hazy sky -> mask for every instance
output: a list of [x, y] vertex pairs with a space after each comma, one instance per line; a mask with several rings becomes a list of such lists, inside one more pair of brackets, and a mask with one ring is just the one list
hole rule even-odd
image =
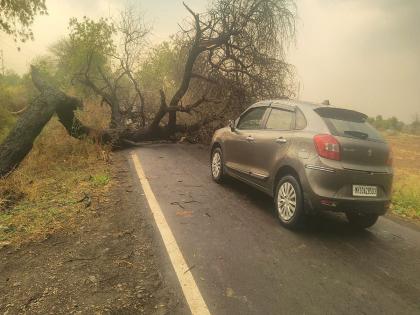
[[[347, 107], [362, 111], [370, 115], [396, 116], [409, 122], [420, 109], [420, 0], [297, 0], [298, 14], [296, 43], [291, 46], [288, 56], [289, 61], [296, 66], [297, 79], [300, 83], [299, 99], [318, 102], [328, 99], [335, 105]], [[68, 21], [70, 17], [81, 17], [85, 15], [92, 17], [115, 15], [126, 2], [115, 0], [47, 0], [49, 16], [37, 17], [34, 27], [35, 41], [22, 45], [22, 51], [18, 53], [12, 40], [0, 33], [0, 47], [4, 50], [6, 67], [21, 72], [25, 72], [34, 56], [45, 53], [48, 47], [67, 32]], [[138, 0], [132, 3], [140, 3], [146, 17], [153, 26], [153, 41], [158, 42], [165, 39], [171, 34], [177, 31], [179, 22], [187, 15], [182, 5], [182, 0]], [[185, 0], [196, 11], [204, 10], [207, 0]]]

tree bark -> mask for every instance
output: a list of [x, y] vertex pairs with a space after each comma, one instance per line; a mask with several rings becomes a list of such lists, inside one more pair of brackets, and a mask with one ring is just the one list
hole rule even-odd
[[51, 118], [58, 108], [70, 106], [75, 109], [80, 102], [76, 99], [68, 96], [45, 82], [41, 77], [38, 71], [32, 67], [32, 79], [35, 85], [42, 93], [31, 102], [27, 109], [19, 118], [15, 126], [10, 132], [8, 136], [0, 146], [0, 178], [6, 176], [10, 173], [18, 166], [33, 147], [33, 143], [44, 127]]

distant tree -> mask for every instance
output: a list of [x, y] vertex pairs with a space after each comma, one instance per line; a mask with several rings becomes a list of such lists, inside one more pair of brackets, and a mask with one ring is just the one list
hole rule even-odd
[[24, 42], [27, 40], [32, 40], [34, 37], [31, 27], [34, 21], [35, 15], [43, 15], [47, 14], [47, 9], [45, 4], [45, 0], [0, 0], [0, 31], [2, 31], [9, 35], [13, 36], [14, 40]]
[[93, 78], [99, 77], [99, 68], [102, 71], [108, 71], [110, 67], [109, 56], [115, 53], [115, 47], [113, 39], [115, 31], [114, 25], [107, 19], [101, 18], [97, 21], [92, 20], [85, 16], [81, 21], [75, 18], [70, 19], [69, 26], [70, 33], [68, 37], [59, 41], [50, 48], [51, 51], [56, 60], [56, 76], [61, 78], [62, 84], [67, 83], [77, 84], [79, 81], [75, 79], [79, 76], [85, 75], [85, 73]]
[[5, 138], [9, 131], [13, 126], [15, 122], [15, 118], [13, 114], [14, 111], [19, 111], [26, 106], [28, 100], [25, 86], [24, 81], [19, 75], [11, 71], [7, 71], [5, 75], [0, 77], [0, 142]]
[[147, 88], [149, 93], [158, 92], [160, 88], [167, 92], [168, 95], [172, 95], [175, 93], [176, 83], [180, 78], [180, 72], [182, 64], [180, 48], [172, 41], [166, 41], [157, 45], [151, 49], [147, 55], [138, 74], [141, 81]]
[[418, 114], [416, 114], [414, 119], [412, 123], [410, 124], [409, 129], [411, 133], [419, 135], [420, 133], [420, 119]]
[[382, 115], [378, 115], [378, 117], [377, 115], [374, 121], [374, 125], [379, 129], [384, 129], [384, 124]]
[[388, 119], [388, 124], [387, 129], [395, 130], [397, 131], [401, 131], [403, 129], [404, 125], [404, 123], [400, 121], [394, 116]]
[[143, 48], [145, 38], [149, 31], [147, 27], [140, 22], [131, 9], [127, 9], [121, 13], [120, 18], [116, 23], [102, 18], [97, 21], [92, 20], [86, 17], [81, 20], [71, 19], [69, 26], [70, 33], [69, 38], [63, 40], [53, 47], [52, 51], [58, 60], [58, 71], [61, 72], [61, 77], [67, 77], [75, 85], [101, 98], [103, 103], [108, 104], [112, 111], [111, 127], [121, 127], [133, 108], [137, 109], [141, 117], [142, 124], [145, 125], [144, 102], [143, 94], [136, 76], [139, 68], [140, 54]]
[[400, 121], [394, 116], [390, 118], [386, 119], [385, 119], [380, 115], [379, 115], [374, 118], [369, 118], [369, 122], [378, 129], [381, 130], [386, 130], [401, 131], [404, 129], [405, 125], [402, 121]]
[[22, 77], [12, 71], [7, 71], [5, 75], [0, 77], [0, 106], [4, 111], [13, 112], [18, 112], [24, 108], [28, 102], [31, 95], [27, 86], [25, 78]]

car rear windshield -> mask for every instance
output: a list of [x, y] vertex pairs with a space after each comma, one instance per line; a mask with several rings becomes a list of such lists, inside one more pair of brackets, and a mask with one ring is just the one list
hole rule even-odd
[[315, 110], [325, 121], [332, 134], [338, 136], [355, 138], [367, 140], [383, 141], [383, 139], [379, 132], [372, 126], [367, 121], [368, 117], [361, 113], [354, 111], [350, 110], [326, 107], [320, 107]]

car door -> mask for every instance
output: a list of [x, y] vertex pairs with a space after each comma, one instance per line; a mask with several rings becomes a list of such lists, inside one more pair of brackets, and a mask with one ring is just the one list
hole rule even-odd
[[253, 151], [258, 153], [253, 156], [251, 172], [256, 180], [258, 185], [268, 189], [270, 185], [269, 178], [275, 175], [278, 165], [282, 162], [293, 139], [294, 131], [295, 111], [294, 107], [286, 106], [272, 106], [266, 116], [264, 128], [254, 133]]
[[249, 180], [249, 174], [252, 167], [253, 155], [257, 154], [253, 151], [254, 134], [262, 128], [263, 119], [267, 110], [268, 106], [259, 106], [257, 107], [253, 107], [248, 110], [237, 120], [235, 128], [231, 131], [229, 136], [226, 138], [224, 148], [224, 154], [225, 164], [231, 172], [235, 173], [236, 175]]

